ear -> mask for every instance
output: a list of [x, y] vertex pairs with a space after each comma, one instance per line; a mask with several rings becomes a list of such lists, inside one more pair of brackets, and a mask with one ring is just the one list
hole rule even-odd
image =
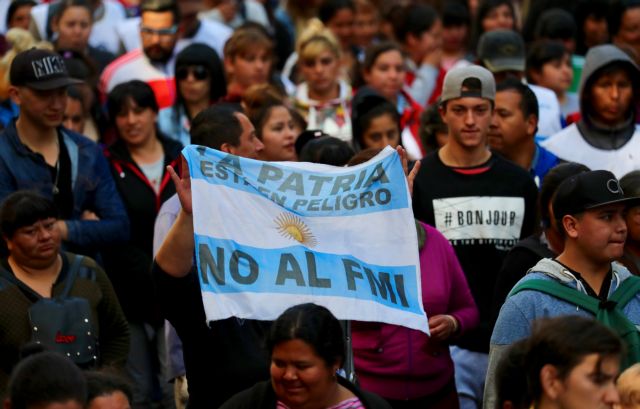
[[567, 236], [574, 239], [578, 237], [579, 233], [578, 226], [580, 221], [576, 217], [569, 215], [565, 215], [562, 219], [562, 224]]
[[550, 364], [545, 364], [542, 368], [540, 372], [540, 381], [543, 394], [547, 395], [551, 400], [556, 400], [560, 396], [564, 389], [563, 385], [563, 381], [559, 378], [557, 370], [554, 366]]
[[408, 48], [410, 49], [416, 46], [419, 41], [418, 37], [417, 37], [412, 33], [408, 33], [405, 38], [405, 42]]
[[368, 84], [371, 77], [371, 74], [370, 70], [363, 69], [362, 73], [363, 75], [364, 82]]
[[220, 147], [220, 151], [227, 153], [234, 154], [235, 148], [234, 150], [234, 146], [229, 143], [223, 143]]
[[17, 105], [21, 105], [21, 101], [20, 92], [18, 88], [14, 86], [9, 86], [8, 92], [9, 96], [13, 102]]
[[54, 17], [51, 21], [51, 26], [52, 32], [57, 33], [59, 30], [59, 17]]
[[445, 118], [446, 110], [446, 106], [442, 104], [441, 103], [438, 107], [438, 111], [443, 122], [446, 123]]
[[526, 132], [528, 136], [534, 136], [536, 132], [537, 127], [538, 119], [535, 115], [531, 114], [526, 120]]

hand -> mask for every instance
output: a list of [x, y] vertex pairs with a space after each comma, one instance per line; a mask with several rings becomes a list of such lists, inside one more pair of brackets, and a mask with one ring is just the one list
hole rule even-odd
[[181, 154], [181, 171], [182, 177], [178, 176], [174, 169], [170, 166], [167, 166], [167, 170], [176, 188], [176, 192], [179, 198], [183, 212], [184, 211], [191, 216], [192, 212], [191, 181], [188, 165], [185, 159]]
[[89, 210], [84, 210], [81, 216], [81, 220], [86, 220], [99, 221], [100, 219], [95, 213]]
[[408, 187], [410, 195], [412, 196], [413, 190], [414, 181], [416, 177], [421, 165], [421, 161], [416, 161], [410, 173], [408, 170], [408, 162], [407, 155], [405, 150], [402, 146], [398, 145], [396, 149], [401, 159], [402, 166], [407, 179]]
[[458, 324], [456, 320], [453, 316], [449, 315], [437, 315], [429, 318], [428, 322], [431, 335], [431, 337], [437, 340], [442, 341], [449, 339], [457, 330]]

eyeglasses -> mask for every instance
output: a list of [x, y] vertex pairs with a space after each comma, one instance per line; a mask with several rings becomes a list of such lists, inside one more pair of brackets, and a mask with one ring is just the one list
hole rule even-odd
[[200, 65], [193, 66], [182, 66], [177, 69], [174, 77], [178, 80], [183, 80], [187, 79], [190, 73], [196, 80], [206, 80], [209, 76], [209, 72], [204, 66]]
[[177, 34], [178, 26], [176, 25], [171, 26], [171, 27], [163, 29], [154, 29], [149, 27], [141, 26], [140, 29], [141, 34], [144, 35], [150, 36], [156, 34], [159, 36], [168, 36]]

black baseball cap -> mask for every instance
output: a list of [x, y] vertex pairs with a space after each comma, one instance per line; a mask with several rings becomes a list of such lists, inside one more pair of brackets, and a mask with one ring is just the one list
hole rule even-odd
[[560, 219], [566, 215], [575, 215], [587, 210], [598, 208], [603, 206], [621, 203], [632, 205], [636, 202], [640, 203], [640, 197], [625, 197], [618, 180], [612, 172], [604, 170], [594, 170], [596, 171], [583, 172], [570, 177], [563, 181], [557, 189], [552, 204], [555, 218]]
[[40, 49], [32, 48], [16, 55], [10, 67], [10, 84], [16, 86], [25, 86], [32, 89], [45, 91], [82, 83], [82, 81], [71, 78], [68, 73], [63, 57], [52, 51]]

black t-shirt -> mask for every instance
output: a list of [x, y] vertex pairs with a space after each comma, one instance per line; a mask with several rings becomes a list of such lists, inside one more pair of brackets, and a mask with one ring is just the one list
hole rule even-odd
[[164, 316], [174, 327], [183, 345], [183, 353], [188, 383], [190, 409], [206, 409], [217, 408], [235, 394], [252, 386], [257, 382], [269, 379], [269, 358], [264, 344], [271, 322], [233, 318], [207, 323], [197, 274], [194, 269], [184, 278], [177, 278], [167, 275], [154, 261], [152, 270]]
[[51, 174], [51, 179], [53, 186], [53, 199], [55, 204], [58, 209], [60, 219], [65, 220], [71, 219], [73, 214], [73, 198], [71, 170], [71, 161], [62, 134], [58, 131], [59, 153], [58, 161], [54, 167], [46, 164]]
[[492, 326], [491, 310], [496, 279], [504, 258], [509, 250], [521, 239], [533, 233], [536, 217], [537, 187], [528, 172], [514, 164], [494, 155], [485, 163], [475, 168], [454, 168], [446, 166], [440, 159], [436, 151], [423, 158], [421, 168], [414, 183], [413, 208], [416, 218], [437, 228], [452, 244], [463, 269], [480, 313], [480, 326], [459, 339], [458, 345], [466, 349], [481, 352], [488, 352]]

